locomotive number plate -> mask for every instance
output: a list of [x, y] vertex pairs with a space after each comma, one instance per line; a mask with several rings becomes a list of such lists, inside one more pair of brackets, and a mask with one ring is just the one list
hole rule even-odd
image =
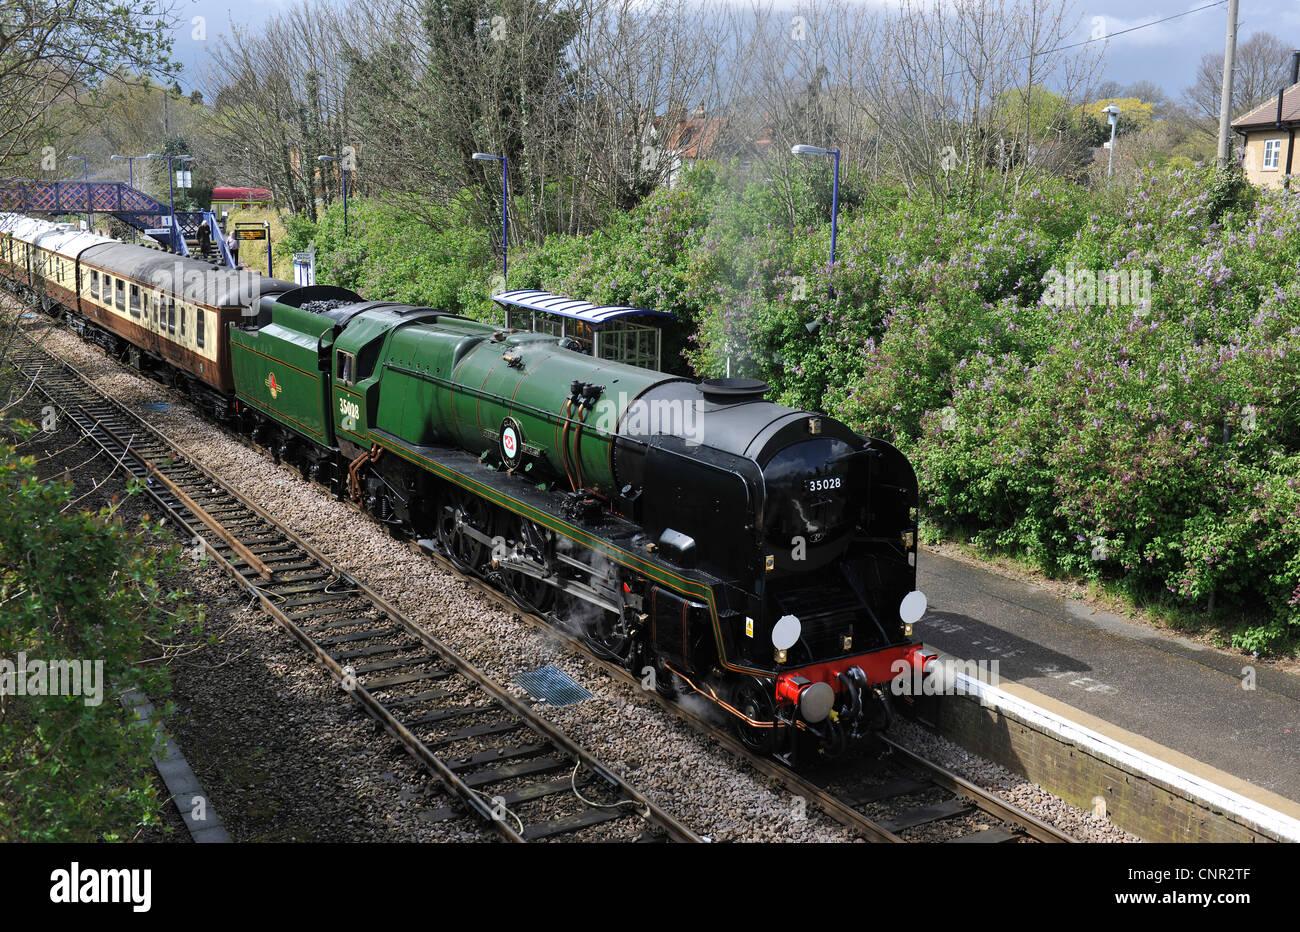
[[830, 477], [826, 478], [805, 480], [806, 490], [814, 492], [840, 488], [842, 484], [842, 477]]

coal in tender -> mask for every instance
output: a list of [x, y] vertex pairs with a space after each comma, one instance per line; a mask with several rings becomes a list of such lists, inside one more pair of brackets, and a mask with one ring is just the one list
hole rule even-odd
[[301, 305], [301, 309], [308, 312], [316, 314], [323, 314], [329, 311], [356, 303], [354, 300], [342, 299], [324, 299], [305, 302]]

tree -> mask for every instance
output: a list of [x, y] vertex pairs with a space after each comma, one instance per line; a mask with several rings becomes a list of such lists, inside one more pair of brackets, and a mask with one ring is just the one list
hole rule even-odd
[[149, 73], [170, 78], [180, 67], [170, 61], [174, 16], [167, 0], [81, 0], [72, 4], [58, 0], [6, 0], [0, 15], [0, 173], [29, 174], [58, 160], [62, 153], [41, 150], [59, 136], [60, 128], [91, 105], [90, 90], [106, 91], [119, 84], [123, 73]]
[[[1257, 32], [1238, 46], [1235, 59], [1235, 70], [1230, 115], [1234, 120], [1290, 83], [1289, 58], [1291, 47], [1271, 33]], [[1220, 53], [1205, 53], [1196, 74], [1195, 83], [1183, 92], [1196, 124], [1206, 131], [1217, 135], [1219, 119], [1224, 61], [1224, 54]]]

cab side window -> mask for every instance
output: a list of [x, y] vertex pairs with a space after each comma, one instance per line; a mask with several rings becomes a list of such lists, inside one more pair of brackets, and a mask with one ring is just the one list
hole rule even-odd
[[355, 371], [355, 356], [351, 353], [340, 351], [338, 354], [338, 380], [345, 385], [352, 385], [354, 381]]

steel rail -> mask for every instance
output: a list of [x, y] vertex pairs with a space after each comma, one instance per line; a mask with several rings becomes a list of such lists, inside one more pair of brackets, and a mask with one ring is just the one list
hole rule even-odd
[[[774, 780], [813, 803], [834, 820], [873, 841], [904, 842], [904, 838], [855, 809], [852, 805], [776, 760], [750, 751], [726, 728], [652, 690], [643, 689], [638, 679], [625, 668], [596, 653], [580, 638], [557, 628], [552, 622], [524, 608], [479, 575], [465, 573], [444, 556], [410, 541], [409, 548], [430, 558], [506, 610], [587, 657], [624, 684], [646, 693], [662, 708], [685, 721], [766, 777]], [[910, 766], [924, 771], [927, 779], [949, 792], [969, 800], [979, 809], [1008, 824], [1015, 825], [1036, 841], [1051, 843], [1078, 841], [1074, 838], [961, 777], [884, 737], [886, 746]], [[368, 597], [392, 616], [402, 616], [376, 594], [365, 588]], [[271, 523], [275, 521], [254, 503], [241, 498], [241, 502]], [[561, 735], [554, 740], [576, 755], [584, 753]], [[423, 641], [427, 637], [433, 650], [438, 641], [416, 626], [412, 632]], [[263, 448], [241, 435], [234, 435], [246, 447], [263, 453]], [[296, 544], [323, 562], [327, 560], [307, 544], [294, 538]], [[502, 693], [506, 705], [521, 705], [510, 694]], [[590, 765], [603, 775], [609, 772], [593, 761]], [[165, 434], [142, 421], [149, 430], [165, 438]], [[350, 504], [360, 514], [368, 514], [354, 503]], [[352, 585], [361, 585], [348, 577]]]
[[[134, 463], [133, 476], [159, 481], [160, 489], [146, 483], [147, 494], [182, 528], [204, 542], [204, 548], [256, 599], [264, 610], [318, 659], [351, 696], [459, 799], [507, 841], [524, 842], [526, 832], [518, 832], [426, 744], [275, 601], [276, 593], [241, 572], [236, 563], [241, 562], [264, 580], [272, 577], [272, 569], [161, 470], [149, 455], [141, 450], [134, 433], [127, 439], [124, 427], [105, 424], [105, 409], [141, 433], [153, 446], [169, 452], [167, 468], [189, 470], [202, 479], [204, 491], [219, 493], [246, 510], [311, 559], [335, 581], [346, 583], [348, 589], [335, 595], [355, 594], [416, 640], [432, 655], [492, 700], [483, 710], [499, 707], [566, 756], [618, 790], [621, 803], [629, 803], [675, 841], [699, 842], [700, 837], [602, 764], [595, 757], [379, 595], [346, 572], [263, 510], [187, 455], [180, 444], [104, 394], [71, 364], [53, 359], [48, 352], [32, 343], [29, 350], [10, 353], [9, 363], [29, 376], [36, 360], [36, 388], [70, 417], [86, 436], [117, 459]], [[232, 559], [199, 532], [206, 528], [239, 559]], [[76, 392], [81, 396], [70, 400], [66, 395]], [[169, 502], [162, 492], [173, 495]]]

